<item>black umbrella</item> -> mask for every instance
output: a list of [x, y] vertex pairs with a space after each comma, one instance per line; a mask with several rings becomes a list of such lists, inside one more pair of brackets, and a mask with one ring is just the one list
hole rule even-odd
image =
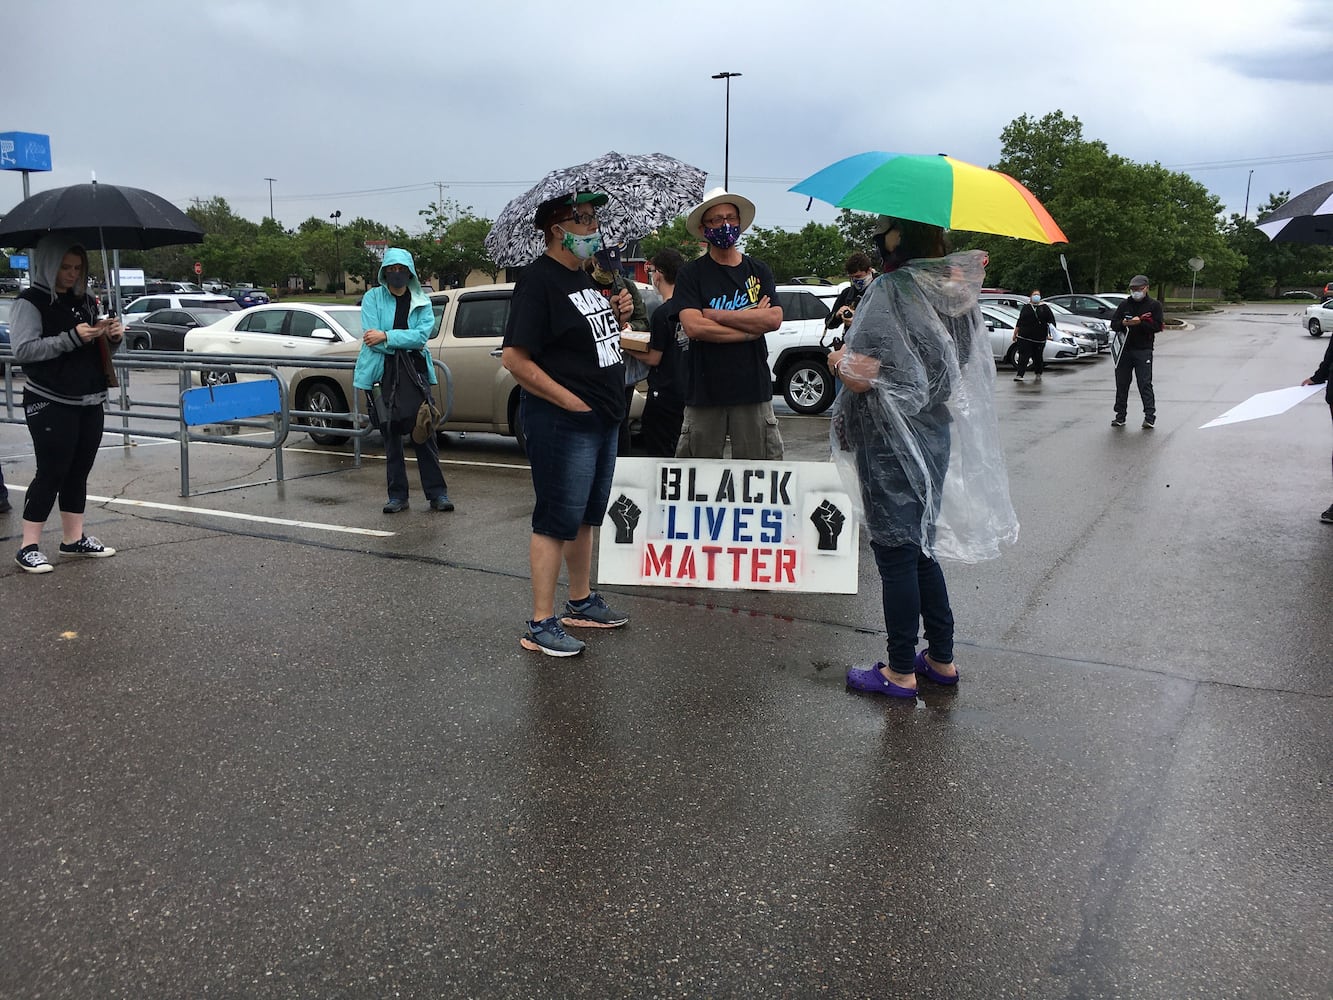
[[32, 247], [44, 236], [55, 232], [90, 249], [142, 250], [177, 244], [201, 243], [205, 235], [201, 227], [168, 201], [146, 190], [102, 184], [95, 181], [36, 193], [19, 203], [0, 222], [0, 246]]
[[1281, 206], [1258, 220], [1255, 226], [1274, 242], [1287, 242], [1322, 245], [1333, 245], [1333, 181], [1328, 181], [1301, 193], [1290, 199]]

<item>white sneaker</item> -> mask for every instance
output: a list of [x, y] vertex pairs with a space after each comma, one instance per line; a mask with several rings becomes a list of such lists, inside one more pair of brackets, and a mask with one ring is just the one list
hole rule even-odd
[[19, 550], [15, 557], [15, 562], [26, 572], [39, 574], [52, 572], [54, 568], [45, 555], [40, 552], [37, 547], [33, 545]]

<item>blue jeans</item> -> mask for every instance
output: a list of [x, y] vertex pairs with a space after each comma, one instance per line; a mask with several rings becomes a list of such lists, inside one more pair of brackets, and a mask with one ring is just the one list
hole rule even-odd
[[535, 496], [532, 524], [533, 533], [565, 541], [574, 541], [582, 525], [601, 525], [606, 512], [617, 453], [618, 424], [608, 424], [593, 412], [573, 413], [524, 391], [520, 398], [519, 417], [525, 438]]
[[952, 663], [954, 656], [954, 620], [942, 571], [938, 563], [931, 559], [916, 545], [885, 546], [872, 541], [871, 546], [882, 581], [882, 596], [887, 636], [888, 667], [896, 673], [913, 673], [919, 625], [923, 623], [928, 655], [938, 663]]

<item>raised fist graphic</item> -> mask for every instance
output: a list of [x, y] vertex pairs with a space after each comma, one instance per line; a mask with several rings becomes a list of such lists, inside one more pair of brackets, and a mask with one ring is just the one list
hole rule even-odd
[[826, 498], [811, 515], [810, 519], [817, 529], [819, 536], [818, 549], [824, 551], [835, 551], [837, 547], [837, 541], [845, 522], [844, 514]]
[[616, 528], [615, 544], [632, 544], [634, 533], [642, 513], [642, 509], [622, 493], [611, 506], [609, 511], [609, 515]]

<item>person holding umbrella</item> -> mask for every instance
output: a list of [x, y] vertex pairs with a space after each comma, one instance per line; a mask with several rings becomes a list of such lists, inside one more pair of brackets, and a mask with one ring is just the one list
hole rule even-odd
[[[1326, 384], [1325, 398], [1329, 406], [1331, 415], [1333, 415], [1333, 378], [1329, 377], [1333, 374], [1333, 341], [1331, 339], [1323, 359], [1312, 376], [1303, 380], [1302, 385]], [[1320, 516], [1320, 520], [1325, 523], [1333, 523], [1333, 505], [1330, 505]]]
[[95, 301], [87, 291], [88, 259], [85, 249], [68, 237], [52, 233], [38, 242], [32, 258], [32, 286], [20, 296], [11, 313], [11, 341], [16, 361], [22, 365], [26, 379], [23, 405], [36, 459], [36, 473], [25, 497], [21, 547], [14, 560], [28, 573], [50, 573], [54, 567], [39, 548], [40, 535], [54, 505], [59, 502], [63, 538], [58, 550], [62, 555], [99, 558], [113, 556], [116, 550], [84, 533], [87, 483], [103, 434], [108, 379], [105, 357], [119, 348], [124, 330], [116, 317], [98, 319]]
[[[884, 260], [884, 271], [864, 295], [843, 347], [830, 355], [830, 364], [846, 390], [835, 400], [831, 425], [832, 454], [849, 482], [856, 482], [881, 581], [888, 661], [847, 670], [846, 685], [852, 690], [902, 699], [916, 698], [918, 677], [951, 688], [960, 677], [954, 658], [955, 622], [939, 558], [946, 556], [972, 562], [994, 556], [1000, 543], [1017, 537], [993, 398], [994, 368], [977, 298], [984, 279], [985, 252], [972, 251], [948, 255], [942, 227], [881, 215], [875, 239]], [[923, 627], [927, 648], [917, 652], [918, 631]]]
[[[535, 494], [530, 543], [532, 613], [520, 641], [523, 648], [559, 658], [581, 654], [586, 643], [565, 633], [564, 627], [616, 628], [627, 624], [628, 616], [614, 610], [590, 587], [593, 533], [606, 514], [617, 452], [619, 429], [626, 407], [620, 335], [632, 307], [627, 294], [607, 299], [582, 266], [601, 247], [596, 209], [608, 202], [606, 193], [577, 191], [545, 200], [537, 208], [532, 222], [541, 233], [547, 250], [523, 271], [514, 289], [503, 343], [502, 363], [521, 387], [519, 413]], [[555, 612], [555, 592], [562, 561], [569, 573], [569, 599], [558, 617]]]

